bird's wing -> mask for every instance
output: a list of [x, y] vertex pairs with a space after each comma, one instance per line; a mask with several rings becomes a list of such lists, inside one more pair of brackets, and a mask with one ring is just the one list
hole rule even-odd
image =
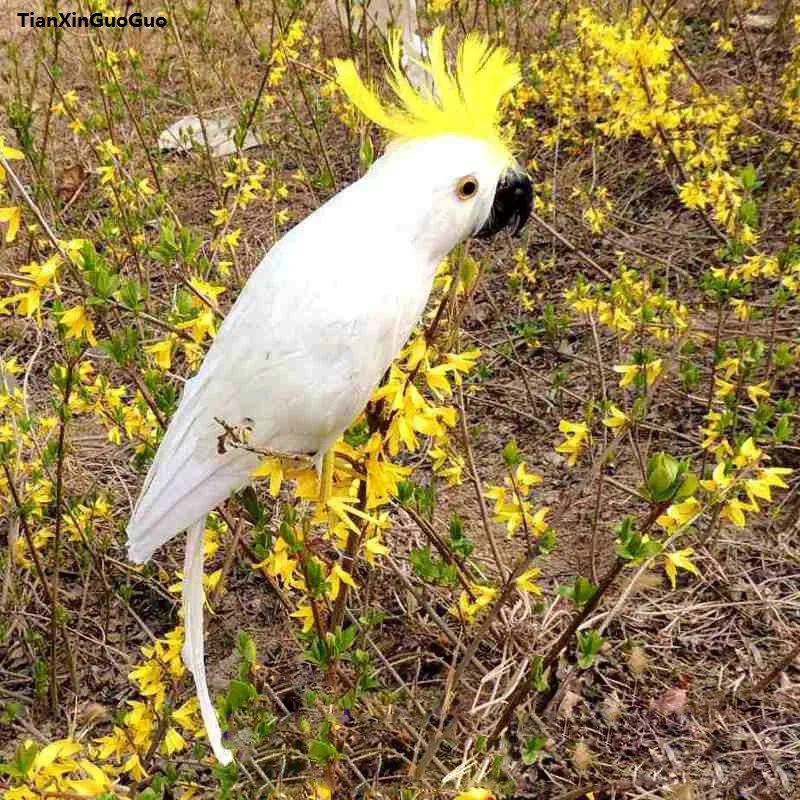
[[[186, 383], [183, 396], [154, 459], [128, 527], [129, 557], [136, 562], [146, 561], [156, 549], [248, 483], [261, 457], [237, 445], [233, 438], [246, 432], [254, 449], [309, 454], [323, 453], [359, 413], [379, 379], [407, 336], [430, 286], [405, 299], [396, 296], [398, 282], [386, 280], [374, 263], [374, 242], [341, 242], [341, 225], [334, 214], [320, 214], [328, 205], [304, 221], [274, 247], [254, 273], [225, 320], [197, 375]], [[388, 274], [396, 273], [410, 254], [401, 248], [388, 248]], [[342, 252], [320, 250], [319, 242], [336, 241], [331, 228], [336, 228]]]

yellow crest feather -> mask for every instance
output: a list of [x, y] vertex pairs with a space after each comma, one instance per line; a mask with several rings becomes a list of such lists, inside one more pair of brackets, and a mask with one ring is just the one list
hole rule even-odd
[[373, 89], [364, 84], [352, 60], [334, 59], [338, 85], [363, 115], [399, 139], [417, 139], [449, 134], [467, 136], [486, 141], [497, 148], [505, 157], [510, 157], [509, 147], [500, 128], [499, 110], [501, 98], [518, 83], [521, 77], [519, 65], [505, 47], [492, 45], [484, 34], [470, 33], [459, 46], [454, 75], [446, 63], [444, 48], [444, 27], [435, 28], [428, 41], [429, 62], [418, 64], [431, 75], [434, 91], [418, 90], [407, 79], [401, 65], [401, 38], [399, 30], [390, 37], [388, 51], [388, 82], [398, 101], [392, 104], [385, 104]]

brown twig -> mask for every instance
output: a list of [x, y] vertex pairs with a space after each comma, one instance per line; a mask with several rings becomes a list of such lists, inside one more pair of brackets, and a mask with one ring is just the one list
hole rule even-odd
[[[51, 607], [50, 644], [50, 685], [51, 713], [55, 718], [58, 714], [58, 696], [56, 660], [57, 652], [57, 637], [59, 625], [59, 597], [60, 585], [63, 491], [63, 477], [65, 454], [65, 439], [69, 412], [68, 407], [72, 390], [75, 361], [67, 361], [64, 389], [59, 412], [60, 421], [58, 438], [55, 489], [55, 505], [54, 542], [52, 560], [52, 573], [50, 602]], [[69, 639], [64, 625], [64, 643], [68, 658], [73, 691], [78, 695], [79, 689], [74, 659]]]

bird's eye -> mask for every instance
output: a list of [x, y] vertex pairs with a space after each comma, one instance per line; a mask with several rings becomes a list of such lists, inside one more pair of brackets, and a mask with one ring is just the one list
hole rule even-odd
[[478, 189], [478, 182], [476, 178], [470, 175], [460, 179], [457, 186], [457, 194], [460, 200], [468, 200], [476, 194]]

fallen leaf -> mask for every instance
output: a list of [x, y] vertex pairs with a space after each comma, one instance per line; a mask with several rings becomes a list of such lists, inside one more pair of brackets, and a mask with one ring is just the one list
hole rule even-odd
[[564, 694], [557, 711], [558, 716], [565, 719], [569, 719], [572, 715], [574, 709], [578, 702], [582, 700], [582, 696], [580, 694], [567, 690]]
[[681, 688], [672, 688], [665, 691], [658, 700], [653, 702], [653, 708], [664, 716], [671, 716], [679, 714], [683, 712], [688, 700], [688, 695], [686, 690]]

